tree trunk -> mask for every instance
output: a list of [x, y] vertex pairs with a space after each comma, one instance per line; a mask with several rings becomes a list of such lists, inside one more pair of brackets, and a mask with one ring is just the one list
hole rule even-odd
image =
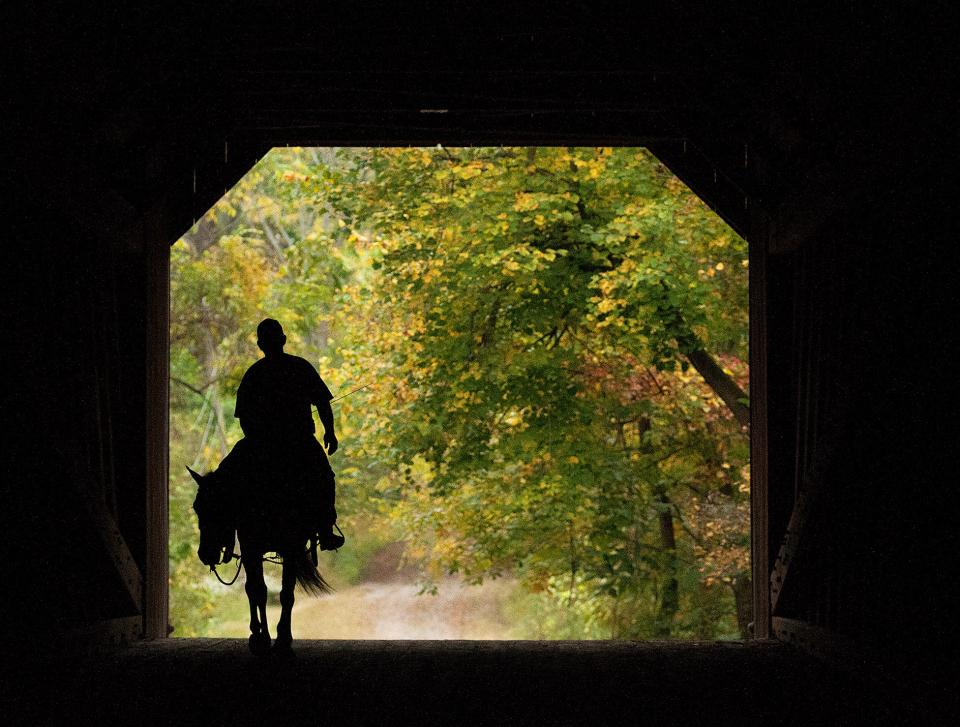
[[667, 579], [661, 594], [656, 626], [656, 636], [663, 638], [670, 638], [672, 631], [673, 620], [679, 609], [679, 584], [677, 578], [676, 542], [672, 510], [670, 501], [663, 489], [657, 488], [657, 498], [661, 505], [661, 510], [658, 516], [659, 521], [661, 546], [663, 553], [664, 574]]
[[[214, 412], [219, 436], [221, 459], [227, 456], [228, 450], [225, 419], [222, 402], [219, 395], [219, 388], [217, 383], [212, 383], [209, 394], [211, 406]], [[217, 354], [215, 343], [211, 332], [206, 329], [205, 334], [204, 369], [209, 381], [216, 382], [218, 377]]]
[[747, 400], [747, 395], [723, 370], [709, 354], [701, 348], [697, 348], [687, 353], [686, 357], [711, 388], [727, 406], [741, 427], [749, 430], [750, 420], [750, 409]]
[[747, 394], [727, 375], [710, 354], [705, 351], [700, 341], [687, 324], [680, 311], [674, 308], [672, 312], [679, 322], [682, 335], [678, 335], [677, 339], [680, 349], [709, 386], [726, 405], [742, 428], [749, 433], [750, 419], [750, 411]]

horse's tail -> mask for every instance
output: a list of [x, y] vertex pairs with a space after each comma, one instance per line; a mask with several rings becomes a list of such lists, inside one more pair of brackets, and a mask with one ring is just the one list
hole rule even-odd
[[311, 595], [316, 596], [332, 593], [333, 589], [324, 579], [314, 564], [307, 551], [303, 549], [296, 558], [295, 563], [295, 568], [296, 580], [299, 586], [307, 593]]

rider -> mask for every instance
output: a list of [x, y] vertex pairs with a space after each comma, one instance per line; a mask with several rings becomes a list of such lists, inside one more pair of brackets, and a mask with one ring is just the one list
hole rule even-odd
[[338, 449], [331, 404], [332, 394], [315, 369], [306, 359], [283, 352], [286, 339], [280, 322], [267, 318], [257, 326], [257, 342], [264, 355], [246, 371], [238, 388], [235, 411], [252, 454], [259, 459], [272, 462], [270, 466], [289, 473], [291, 477], [307, 481], [304, 492], [314, 503], [304, 503], [304, 509], [312, 514], [319, 536], [317, 541], [322, 549], [336, 549], [344, 543], [343, 537], [332, 532], [336, 520], [334, 475], [323, 449], [314, 436], [315, 428], [310, 405], [316, 406], [324, 431], [323, 441], [330, 456]]

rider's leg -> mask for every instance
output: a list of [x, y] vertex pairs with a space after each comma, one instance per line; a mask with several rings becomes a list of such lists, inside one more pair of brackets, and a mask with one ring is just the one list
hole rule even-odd
[[334, 533], [333, 527], [337, 519], [337, 514], [335, 504], [335, 474], [325, 457], [318, 468], [319, 484], [318, 493], [319, 497], [318, 508], [319, 542], [321, 550], [334, 550], [342, 546], [344, 542], [343, 537]]

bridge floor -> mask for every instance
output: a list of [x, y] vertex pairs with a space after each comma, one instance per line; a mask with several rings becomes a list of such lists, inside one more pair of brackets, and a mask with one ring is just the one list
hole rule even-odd
[[837, 673], [788, 646], [772, 642], [728, 643], [412, 641], [296, 641], [294, 657], [252, 658], [243, 639], [167, 639], [77, 659], [51, 657], [8, 674], [2, 699], [28, 724], [191, 724], [258, 725], [276, 724], [385, 725], [675, 725], [726, 724], [749, 725], [892, 724], [903, 723], [846, 674]]

